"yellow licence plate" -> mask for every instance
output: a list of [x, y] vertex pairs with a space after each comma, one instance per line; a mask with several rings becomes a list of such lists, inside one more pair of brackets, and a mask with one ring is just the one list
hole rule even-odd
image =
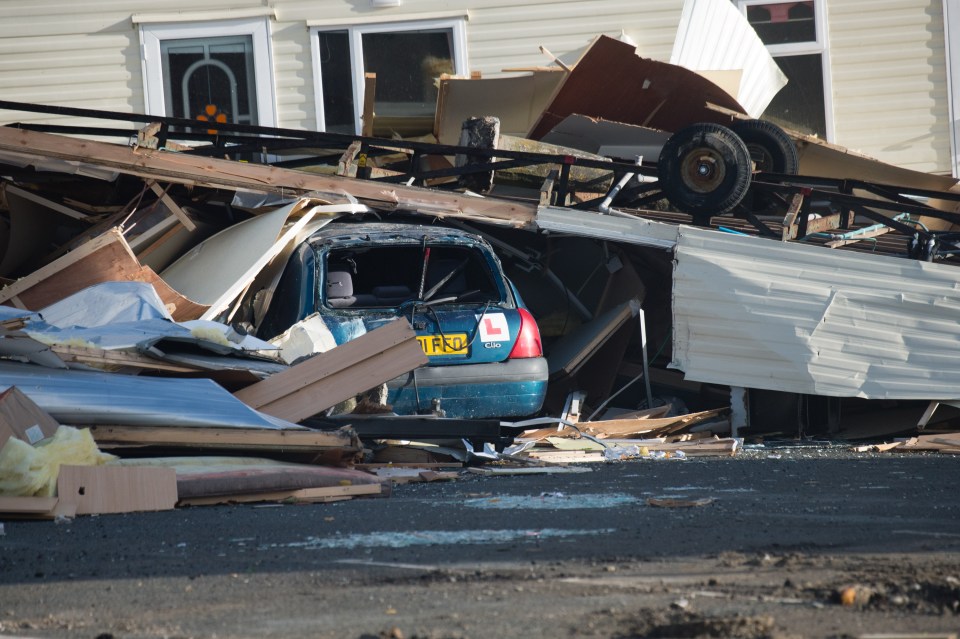
[[417, 338], [425, 354], [429, 356], [450, 355], [464, 355], [468, 353], [467, 335], [464, 333], [452, 333], [454, 334], [417, 336]]

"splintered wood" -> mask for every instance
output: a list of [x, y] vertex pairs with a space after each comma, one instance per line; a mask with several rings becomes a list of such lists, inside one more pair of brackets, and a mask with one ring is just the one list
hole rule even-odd
[[662, 417], [671, 407], [665, 406], [636, 412], [610, 420], [580, 422], [573, 426], [564, 424], [524, 432], [517, 440], [518, 444], [529, 444], [520, 455], [531, 461], [553, 464], [561, 464], [615, 461], [636, 458], [677, 458], [701, 456], [733, 456], [740, 447], [740, 439], [718, 437], [715, 433], [729, 433], [729, 423], [726, 419], [727, 408], [711, 410], [671, 417]]

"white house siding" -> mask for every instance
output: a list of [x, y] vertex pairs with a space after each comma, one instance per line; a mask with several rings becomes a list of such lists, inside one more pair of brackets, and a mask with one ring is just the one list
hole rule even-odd
[[890, 163], [921, 171], [951, 173], [951, 135], [948, 106], [948, 92], [942, 0], [827, 0], [830, 49], [832, 72], [836, 142]]
[[[332, 20], [352, 21], [468, 12], [467, 37], [469, 68], [489, 77], [500, 74], [503, 68], [544, 65], [549, 60], [537, 48], [542, 45], [557, 56], [584, 47], [596, 34], [625, 35], [637, 43], [640, 55], [668, 61], [684, 0], [529, 0], [524, 2], [497, 0], [406, 0], [397, 8], [373, 9], [367, 0], [272, 0], [276, 19], [271, 21], [278, 124], [282, 127], [316, 129], [315, 89], [307, 21]], [[951, 162], [942, 0], [827, 0], [836, 142], [877, 158], [917, 170], [950, 172]], [[262, 0], [208, 0], [201, 5], [185, 0], [94, 1], [82, 4], [50, 0], [3, 0], [0, 4], [0, 96], [8, 100], [130, 112], [145, 112], [138, 29], [131, 19], [134, 14], [197, 12], [229, 19], [232, 12], [263, 8]], [[63, 122], [61, 116], [3, 112], [2, 121]]]
[[646, 0], [641, 3], [629, 0], [593, 0], [589, 1], [504, 3], [500, 2], [472, 3], [468, 27], [470, 67], [486, 75], [496, 74], [504, 68], [544, 65], [551, 61], [538, 50], [541, 45], [557, 56], [583, 48], [599, 33], [618, 38], [622, 32], [637, 44], [639, 55], [664, 60], [669, 59], [683, 4], [681, 0]]
[[[44, 0], [6, 0], [0, 3], [0, 96], [7, 100], [72, 107], [132, 112], [145, 111], [138, 30], [130, 21], [133, 14], [158, 10], [156, 1], [98, 2], [81, 3]], [[43, 114], [4, 112], [1, 117], [4, 123], [14, 121], [51, 123], [64, 123], [64, 117]], [[210, 0], [203, 3], [203, 10], [227, 12], [230, 8], [262, 6], [258, 1]], [[164, 2], [164, 10], [196, 10], [196, 3], [182, 2]], [[73, 119], [69, 123], [82, 125], [92, 123]]]

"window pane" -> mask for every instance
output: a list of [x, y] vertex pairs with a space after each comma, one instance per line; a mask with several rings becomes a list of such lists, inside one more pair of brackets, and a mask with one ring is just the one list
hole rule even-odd
[[453, 72], [452, 34], [449, 29], [440, 30], [385, 33], [369, 33], [363, 35], [364, 72], [377, 74], [375, 112], [378, 117], [405, 116], [428, 116], [432, 119], [436, 105], [437, 91], [433, 81], [442, 74]]
[[351, 65], [348, 35], [347, 31], [319, 32], [320, 61], [325, 127], [325, 131], [351, 134], [355, 132], [354, 100], [351, 76]]
[[166, 94], [167, 114], [176, 117], [213, 120], [244, 124], [256, 123], [256, 107], [252, 53], [252, 39], [248, 36], [237, 37], [163, 41], [161, 46]]
[[762, 116], [782, 126], [802, 132], [826, 137], [826, 127], [824, 101], [824, 91], [821, 54], [812, 55], [782, 56], [774, 59], [788, 78], [788, 83], [775, 97]]
[[814, 4], [812, 0], [801, 2], [787, 2], [752, 5], [747, 7], [747, 18], [765, 45], [811, 42], [816, 42], [816, 30]]

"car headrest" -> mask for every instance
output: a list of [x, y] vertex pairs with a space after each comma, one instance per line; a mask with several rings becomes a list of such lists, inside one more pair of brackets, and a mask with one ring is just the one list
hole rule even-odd
[[353, 286], [352, 277], [350, 273], [346, 271], [328, 271], [326, 278], [326, 296], [328, 300], [353, 297]]

